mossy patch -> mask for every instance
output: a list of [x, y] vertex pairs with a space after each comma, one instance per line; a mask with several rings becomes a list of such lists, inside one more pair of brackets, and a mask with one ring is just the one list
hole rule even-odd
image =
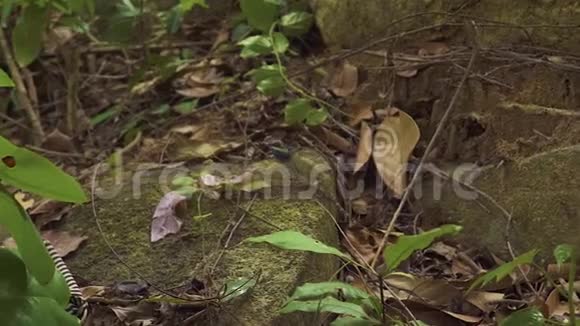
[[[104, 199], [96, 201], [96, 210], [102, 233], [98, 227], [90, 205], [75, 210], [63, 225], [61, 229], [88, 236], [86, 243], [66, 261], [72, 270], [81, 279], [87, 280], [94, 284], [108, 284], [129, 279], [138, 279], [140, 275], [160, 288], [169, 288], [185, 284], [195, 278], [204, 281], [215, 294], [227, 281], [240, 277], [251, 278], [259, 273], [261, 279], [249, 296], [217, 310], [232, 311], [235, 319], [249, 325], [267, 325], [272, 323], [284, 325], [310, 325], [309, 316], [300, 314], [280, 316], [277, 312], [287, 297], [297, 285], [309, 281], [320, 281], [332, 279], [339, 266], [335, 257], [281, 250], [265, 244], [251, 244], [242, 241], [248, 237], [267, 234], [281, 230], [296, 230], [334, 246], [338, 246], [336, 229], [330, 214], [335, 211], [331, 168], [314, 152], [299, 152], [287, 165], [293, 184], [291, 197], [283, 198], [280, 184], [267, 196], [243, 196], [238, 205], [236, 198], [213, 200], [206, 197], [192, 201], [190, 217], [183, 220], [184, 224], [179, 233], [152, 244], [149, 240], [151, 218], [155, 207], [165, 190], [159, 185], [159, 172], [154, 172], [142, 180], [138, 199], [135, 191], [128, 188], [131, 183], [124, 182], [124, 189], [111, 199]], [[226, 325], [231, 324], [232, 313], [206, 314], [200, 325], [209, 322]], [[297, 198], [299, 193], [309, 189], [308, 180], [320, 185], [310, 198]], [[221, 254], [233, 226], [243, 216], [243, 220], [232, 234], [228, 248]], [[104, 235], [123, 263], [113, 254], [105, 242]], [[325, 168], [315, 173], [311, 171], [316, 164]], [[281, 164], [277, 163], [263, 166], [276, 166]], [[318, 197], [319, 192], [324, 192], [324, 196]], [[103, 182], [106, 187], [111, 181]], [[320, 181], [314, 181], [312, 174]], [[247, 208], [247, 214], [240, 207]]]
[[481, 195], [474, 200], [463, 199], [447, 184], [441, 201], [435, 201], [429, 196], [425, 198], [426, 214], [430, 223], [438, 224], [445, 223], [458, 223], [465, 227], [459, 239], [477, 247], [490, 249], [494, 253], [509, 260], [506, 239], [510, 241], [516, 252], [521, 253], [531, 249], [539, 249], [541, 257], [551, 259], [552, 250], [557, 244], [566, 243], [580, 245], [578, 234], [580, 227], [580, 176], [578, 163], [580, 159], [580, 146], [576, 145], [535, 155], [517, 162], [508, 163], [500, 167], [492, 167], [484, 170], [475, 183], [475, 187], [489, 195], [512, 216], [508, 237], [506, 235], [508, 217], [498, 207]]

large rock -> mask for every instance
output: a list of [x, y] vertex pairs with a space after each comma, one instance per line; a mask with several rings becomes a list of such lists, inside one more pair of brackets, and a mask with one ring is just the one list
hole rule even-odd
[[[555, 246], [564, 242], [580, 246], [580, 157], [580, 144], [546, 152], [540, 153], [520, 161], [504, 164], [498, 167], [488, 167], [481, 170], [474, 182], [475, 188], [485, 193], [513, 217], [506, 237], [508, 216], [491, 199], [463, 187], [458, 183], [444, 182], [443, 192], [433, 191], [434, 187], [431, 183], [423, 189], [427, 191], [422, 198], [426, 211], [423, 217], [428, 224], [456, 223], [465, 226], [459, 239], [477, 247], [490, 249], [493, 253], [507, 259], [510, 257], [506, 240], [510, 242], [517, 254], [533, 249], [539, 249], [542, 257], [549, 259]], [[469, 174], [455, 172], [456, 177]], [[457, 168], [448, 171], [458, 171]]]
[[[113, 248], [124, 262], [150, 282], [161, 288], [169, 288], [189, 283], [194, 278], [202, 281], [216, 292], [226, 281], [241, 277], [250, 278], [260, 273], [259, 282], [248, 297], [226, 308], [234, 312], [236, 320], [232, 320], [230, 314], [222, 313], [212, 317], [210, 321], [201, 319], [200, 324], [229, 325], [313, 325], [312, 316], [300, 314], [278, 315], [278, 310], [297, 285], [309, 281], [331, 279], [338, 267], [337, 260], [333, 257], [300, 252], [284, 251], [265, 244], [252, 244], [241, 242], [247, 237], [268, 234], [279, 230], [297, 230], [331, 245], [338, 246], [336, 228], [328, 212], [334, 212], [335, 192], [332, 171], [324, 159], [311, 151], [301, 151], [285, 164], [275, 161], [260, 162], [257, 175], [268, 176], [272, 170], [272, 195], [258, 190], [256, 199], [250, 204], [252, 195], [234, 192], [233, 198], [214, 200], [205, 196], [198, 202], [196, 196], [191, 213], [183, 219], [183, 227], [177, 235], [171, 235], [156, 243], [150, 243], [149, 239], [151, 219], [155, 206], [167, 189], [162, 189], [163, 179], [171, 180], [177, 171], [154, 171], [140, 175], [136, 173], [130, 176], [131, 182], [122, 183], [123, 189], [111, 188], [111, 181], [101, 182], [100, 187], [106, 190], [101, 197], [96, 203], [97, 216], [102, 229], [101, 235], [90, 205], [76, 210], [64, 224], [63, 229], [88, 236], [86, 244], [67, 261], [72, 271], [81, 279], [89, 280], [93, 284], [106, 284], [139, 277], [125, 267], [111, 252], [102, 237], [107, 238]], [[221, 253], [232, 226], [245, 214], [239, 207], [247, 208], [248, 212], [231, 238], [228, 249]], [[237, 195], [241, 195], [240, 207], [236, 205]], [[283, 186], [290, 187], [286, 197]]]
[[[572, 0], [556, 1], [552, 0], [534, 1], [530, 0], [516, 1], [492, 0], [478, 1], [467, 4], [462, 0], [364, 0], [311, 0], [311, 4], [315, 12], [317, 24], [327, 44], [344, 47], [351, 47], [363, 44], [373, 37], [390, 35], [397, 32], [442, 23], [450, 18], [440, 13], [453, 13], [460, 23], [461, 19], [473, 17], [479, 22], [487, 22], [479, 27], [482, 45], [489, 46], [519, 43], [532, 44], [539, 46], [556, 46], [563, 49], [575, 50], [580, 47], [573, 36], [575, 32], [569, 28], [563, 28], [562, 25], [575, 26], [580, 18], [580, 3]], [[441, 28], [440, 35], [457, 37], [456, 31]], [[440, 14], [427, 14], [436, 12]]]

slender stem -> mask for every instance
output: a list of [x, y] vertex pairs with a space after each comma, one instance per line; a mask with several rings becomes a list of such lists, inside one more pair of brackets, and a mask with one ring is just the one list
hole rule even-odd
[[576, 277], [576, 250], [572, 248], [572, 253], [570, 262], [570, 266], [568, 280], [568, 293], [569, 315], [570, 313], [569, 321], [569, 325], [574, 326], [576, 325], [576, 304], [574, 301], [575, 297], [575, 289], [574, 284]]
[[450, 101], [448, 106], [431, 139], [427, 146], [426, 150], [417, 167], [408, 185], [392, 218], [378, 247], [379, 248], [370, 265], [374, 267], [381, 252], [380, 248], [384, 247], [389, 236], [393, 230], [396, 222], [401, 213], [404, 206], [409, 197], [411, 190], [421, 174], [426, 161], [444, 127], [452, 112], [455, 104], [463, 87], [469, 76], [472, 69], [479, 50], [479, 47], [474, 47], [470, 60], [463, 76], [454, 94]]
[[0, 28], [0, 48], [7, 64], [12, 78], [14, 82], [19, 103], [28, 116], [33, 130], [34, 130], [33, 139], [36, 145], [39, 145], [42, 141], [44, 137], [44, 131], [41, 123], [39, 114], [33, 106], [28, 94], [24, 81], [17, 64], [13, 56], [3, 28]]

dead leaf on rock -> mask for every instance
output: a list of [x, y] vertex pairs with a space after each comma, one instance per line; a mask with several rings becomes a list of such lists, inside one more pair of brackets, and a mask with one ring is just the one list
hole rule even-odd
[[400, 198], [406, 187], [406, 172], [407, 162], [420, 137], [420, 131], [414, 120], [406, 113], [398, 109], [394, 109], [389, 116], [386, 116], [374, 136], [372, 155], [377, 167], [378, 172], [385, 184], [393, 191], [394, 195]]
[[84, 241], [89, 238], [85, 236], [77, 236], [65, 231], [48, 230], [41, 233], [43, 239], [48, 240], [53, 246], [61, 257], [65, 257], [71, 253], [77, 250]]
[[186, 205], [186, 197], [176, 192], [172, 191], [163, 196], [155, 209], [151, 225], [151, 232], [150, 241], [155, 242], [164, 238], [168, 235], [178, 233], [183, 223], [177, 216], [178, 206], [181, 205]]
[[148, 326], [153, 325], [156, 320], [155, 315], [157, 314], [156, 310], [156, 305], [153, 303], [141, 302], [136, 305], [125, 307], [109, 307], [114, 312], [118, 319], [124, 323], [129, 326]]
[[54, 129], [51, 133], [46, 136], [42, 143], [42, 147], [48, 150], [67, 153], [75, 152], [75, 147], [73, 143], [71, 138], [67, 135], [61, 132], [57, 129]]
[[358, 86], [358, 71], [357, 67], [345, 61], [337, 70], [333, 76], [331, 83], [331, 91], [337, 96], [342, 97], [346, 97], [353, 94], [356, 90]]
[[368, 103], [355, 103], [350, 106], [349, 114], [350, 118], [348, 124], [349, 126], [354, 127], [363, 121], [372, 119], [374, 117], [373, 112], [372, 106]]
[[408, 66], [412, 66], [409, 64], [403, 64], [396, 66], [396, 75], [400, 77], [407, 78], [411, 78], [417, 75], [418, 71], [418, 69], [412, 68], [405, 68]]
[[373, 144], [372, 129], [368, 125], [368, 124], [363, 121], [361, 125], [360, 138], [360, 142], [358, 147], [356, 159], [355, 163], [354, 172], [358, 172], [369, 160], [373, 151]]

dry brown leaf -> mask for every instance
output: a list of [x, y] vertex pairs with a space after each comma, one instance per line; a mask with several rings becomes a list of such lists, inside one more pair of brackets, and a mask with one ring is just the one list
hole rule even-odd
[[354, 154], [355, 150], [354, 144], [345, 138], [330, 130], [324, 127], [320, 127], [316, 132], [316, 133], [321, 139], [324, 143], [330, 146], [343, 152], [343, 153]]
[[405, 78], [411, 78], [417, 75], [418, 71], [418, 69], [405, 69], [405, 66], [407, 65], [402, 65], [398, 67], [397, 66], [396, 74], [397, 76]]
[[354, 127], [363, 121], [372, 119], [374, 117], [372, 107], [369, 103], [355, 103], [350, 106], [349, 111], [350, 117], [348, 124], [349, 126]]
[[390, 115], [386, 117], [378, 128], [374, 138], [372, 155], [377, 167], [378, 172], [384, 182], [393, 192], [396, 197], [401, 197], [406, 187], [406, 172], [407, 162], [420, 137], [420, 131], [414, 120], [406, 113], [395, 108]]
[[357, 214], [362, 215], [366, 215], [368, 212], [368, 205], [369, 207], [367, 200], [363, 198], [357, 198], [351, 202], [352, 210]]
[[61, 132], [57, 129], [54, 129], [51, 133], [46, 136], [42, 143], [42, 147], [49, 150], [60, 152], [70, 153], [71, 152], [75, 152], [75, 148], [71, 138], [67, 135]]
[[203, 86], [210, 85], [215, 85], [220, 83], [225, 79], [218, 71], [217, 67], [209, 67], [205, 69], [200, 69], [195, 71], [191, 73], [186, 76], [186, 84], [193, 87]]
[[183, 223], [178, 217], [178, 213], [180, 209], [180, 206], [187, 206], [186, 200], [187, 198], [177, 192], [172, 191], [164, 195], [160, 200], [155, 209], [153, 216], [151, 225], [150, 240], [152, 242], [158, 241], [170, 234], [175, 234], [179, 232]]
[[176, 90], [177, 93], [183, 96], [190, 98], [202, 98], [210, 96], [215, 94], [219, 92], [220, 90], [219, 86], [211, 85], [207, 85], [209, 86], [195, 87], [194, 87], [187, 89]]
[[421, 47], [418, 51], [418, 55], [421, 56], [426, 56], [441, 55], [449, 52], [450, 50], [449, 46], [445, 43], [441, 42], [426, 42], [421, 45]]
[[373, 151], [373, 144], [372, 129], [368, 125], [368, 124], [363, 121], [361, 125], [360, 138], [360, 142], [357, 151], [356, 161], [355, 163], [354, 172], [358, 172], [369, 160]]
[[218, 48], [221, 44], [228, 42], [228, 41], [230, 37], [230, 33], [229, 29], [226, 28], [224, 29], [219, 30], [213, 43], [211, 49], [211, 51], [213, 51]]
[[472, 304], [476, 307], [482, 311], [487, 313], [495, 310], [497, 303], [505, 297], [505, 294], [501, 293], [481, 291], [471, 291], [465, 295], [465, 300]]
[[[381, 234], [372, 231], [365, 227], [357, 226], [350, 226], [345, 232], [347, 238], [342, 240], [343, 245], [356, 260], [362, 263], [363, 261], [370, 265], [378, 249], [378, 246], [382, 238]], [[378, 264], [381, 264], [382, 260], [382, 256], [380, 254]]]
[[25, 193], [19, 191], [15, 195], [14, 193], [14, 197], [24, 210], [28, 211], [31, 207], [33, 207], [35, 202], [34, 199]]
[[331, 86], [331, 91], [337, 96], [342, 97], [346, 97], [354, 93], [358, 86], [358, 71], [357, 67], [345, 61], [337, 70], [334, 75], [332, 79]]
[[53, 246], [56, 250], [59, 255], [64, 258], [69, 254], [77, 250], [82, 242], [83, 242], [89, 238], [85, 236], [77, 236], [65, 231], [48, 230], [41, 233], [43, 239], [48, 240]]
[[98, 296], [102, 296], [105, 292], [106, 288], [105, 286], [88, 286], [81, 288], [81, 290], [82, 298], [85, 299]]

